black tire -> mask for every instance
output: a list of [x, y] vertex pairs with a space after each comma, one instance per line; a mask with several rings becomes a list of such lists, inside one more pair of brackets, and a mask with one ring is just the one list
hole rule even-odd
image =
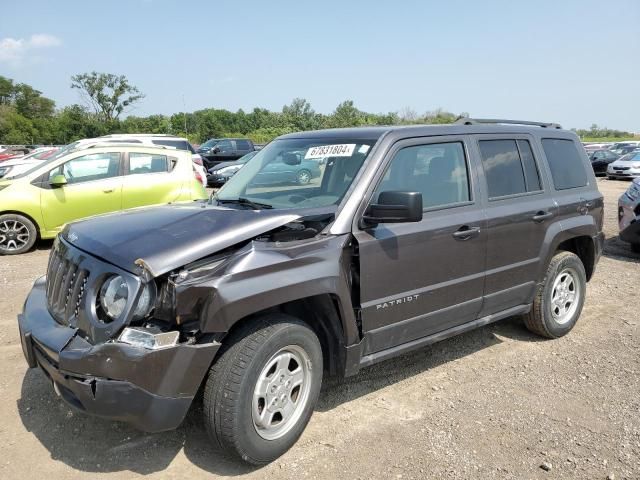
[[0, 255], [16, 255], [24, 253], [30, 250], [34, 245], [37, 239], [37, 230], [33, 222], [24, 216], [16, 214], [5, 214], [0, 216]]
[[296, 176], [296, 180], [297, 184], [302, 185], [306, 185], [310, 183], [311, 181], [312, 176], [311, 172], [305, 169], [298, 171], [297, 175]]
[[[261, 465], [271, 462], [286, 452], [297, 440], [304, 430], [313, 412], [321, 388], [323, 369], [323, 361], [321, 345], [316, 335], [306, 324], [295, 318], [284, 314], [274, 314], [257, 318], [243, 326], [223, 343], [223, 349], [211, 368], [205, 385], [203, 403], [207, 429], [212, 440], [224, 451], [254, 465]], [[307, 353], [309, 387], [298, 389], [298, 399], [304, 402], [293, 407], [296, 414], [292, 416], [290, 422], [282, 421], [285, 430], [279, 437], [271, 439], [263, 438], [269, 430], [260, 430], [254, 419], [254, 408], [259, 408], [262, 397], [254, 402], [258, 379], [271, 379], [267, 390], [272, 393], [278, 381], [283, 390], [277, 392], [272, 400], [276, 402], [286, 396], [288, 401], [292, 399], [293, 391], [286, 392], [279, 373], [283, 370], [273, 370], [272, 376], [264, 376], [268, 366], [273, 364], [276, 369], [275, 357], [285, 350], [296, 347]], [[268, 428], [279, 428], [275, 420]], [[263, 404], [263, 412], [268, 407]]]
[[640, 254], [640, 243], [631, 243], [630, 246], [632, 251]]
[[[567, 334], [575, 325], [583, 308], [586, 291], [586, 274], [581, 259], [571, 252], [561, 251], [552, 258], [547, 269], [544, 281], [538, 286], [532, 307], [529, 313], [524, 315], [524, 321], [527, 328], [532, 332], [547, 338], [558, 338]], [[575, 307], [572, 303], [566, 316], [562, 317], [561, 312], [557, 314], [559, 307], [551, 301], [557, 291], [554, 287], [556, 280], [560, 280], [567, 272], [573, 280], [576, 294]], [[563, 303], [562, 293], [558, 293], [560, 303]]]
[[615, 177], [608, 175], [607, 176], [608, 180], [615, 180]]

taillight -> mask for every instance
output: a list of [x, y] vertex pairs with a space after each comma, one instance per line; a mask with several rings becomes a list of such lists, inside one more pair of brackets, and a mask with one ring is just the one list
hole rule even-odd
[[203, 183], [204, 181], [200, 172], [194, 169], [194, 174], [195, 178], [198, 182]]

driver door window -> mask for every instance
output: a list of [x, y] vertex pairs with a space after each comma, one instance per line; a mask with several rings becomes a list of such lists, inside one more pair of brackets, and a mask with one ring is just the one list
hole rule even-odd
[[120, 153], [96, 153], [75, 158], [63, 164], [49, 172], [48, 180], [50, 180], [56, 175], [64, 175], [68, 184], [72, 184], [105, 179], [115, 177], [120, 175]]
[[458, 142], [449, 143], [422, 145], [407, 147], [398, 151], [391, 162], [373, 197], [375, 203], [380, 192], [387, 191], [412, 191], [421, 192], [423, 199], [423, 207], [427, 209], [470, 202], [470, 189], [469, 176], [462, 143]]

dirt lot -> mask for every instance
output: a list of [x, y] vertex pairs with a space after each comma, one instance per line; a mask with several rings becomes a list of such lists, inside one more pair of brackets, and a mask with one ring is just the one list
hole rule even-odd
[[[640, 324], [638, 294], [640, 283], [640, 258], [617, 240], [616, 201], [629, 183], [600, 180], [599, 185], [606, 198], [606, 251], [589, 286], [586, 305], [578, 325], [568, 337], [546, 342], [528, 333], [517, 320], [509, 320], [439, 343], [433, 347], [374, 366], [345, 381], [325, 381], [318, 408], [302, 438], [290, 452], [269, 466], [256, 470], [235, 464], [211, 449], [195, 408], [178, 431], [149, 436], [130, 427], [74, 413], [58, 399], [40, 371], [27, 370], [19, 344], [16, 316], [34, 279], [45, 273], [49, 245], [23, 256], [0, 259], [0, 478], [129, 478], [144, 474], [159, 478], [207, 478], [242, 475], [252, 478], [513, 478], [640, 479]], [[540, 468], [544, 462], [550, 464], [550, 472]]]

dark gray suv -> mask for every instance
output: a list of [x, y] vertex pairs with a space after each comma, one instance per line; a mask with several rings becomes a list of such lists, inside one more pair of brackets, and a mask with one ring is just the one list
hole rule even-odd
[[[99, 217], [68, 225], [57, 239], [51, 253], [46, 277], [36, 280], [19, 318], [22, 346], [29, 366], [42, 368], [63, 400], [83, 412], [127, 422], [147, 431], [169, 430], [179, 426], [198, 392], [203, 392], [204, 421], [215, 443], [249, 463], [261, 464], [274, 460], [294, 444], [312, 415], [324, 374], [353, 375], [363, 367], [504, 318], [520, 314], [529, 330], [548, 338], [562, 337], [573, 328], [585, 303], [586, 285], [602, 252], [603, 199], [578, 136], [554, 124], [463, 119], [454, 125], [356, 128], [297, 133], [279, 137], [257, 154], [209, 201], [148, 208]], [[274, 162], [296, 163], [317, 162], [320, 174], [303, 185], [284, 181], [256, 182], [261, 175], [278, 175], [270, 166]]]

